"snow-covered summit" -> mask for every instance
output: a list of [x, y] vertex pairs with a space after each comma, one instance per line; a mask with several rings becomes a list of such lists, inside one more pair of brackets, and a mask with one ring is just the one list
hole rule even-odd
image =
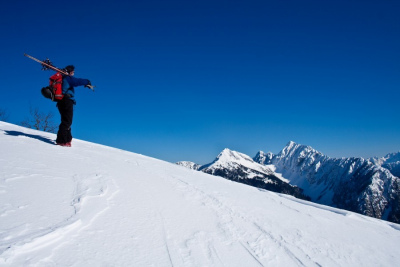
[[205, 165], [200, 168], [202, 170], [207, 168], [208, 170], [225, 168], [226, 169], [234, 169], [240, 166], [251, 169], [256, 171], [268, 173], [273, 173], [274, 171], [273, 166], [265, 165], [260, 164], [256, 162], [249, 156], [245, 154], [225, 148], [216, 158], [212, 163]]
[[145, 156], [75, 139], [71, 149], [54, 145], [55, 135], [0, 122], [0, 266], [7, 266], [305, 266], [399, 266], [398, 240], [400, 240], [400, 226], [392, 223], [274, 193], [237, 183]]
[[254, 163], [252, 159], [248, 156], [242, 153], [225, 148], [216, 158], [217, 159], [213, 162], [223, 165], [221, 164], [228, 164], [232, 162], [236, 162], [243, 165], [249, 164], [253, 164]]
[[325, 157], [322, 153], [314, 149], [310, 146], [302, 145], [303, 144], [298, 144], [292, 141], [290, 141], [281, 151], [281, 152], [276, 155], [276, 158], [280, 159], [281, 158], [289, 158], [289, 157], [293, 158], [293, 157], [301, 159], [307, 159], [311, 161], [313, 161], [317, 159], [320, 159]]

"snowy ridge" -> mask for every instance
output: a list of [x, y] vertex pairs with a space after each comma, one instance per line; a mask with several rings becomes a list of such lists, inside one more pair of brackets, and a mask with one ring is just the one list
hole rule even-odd
[[70, 149], [53, 145], [54, 135], [0, 122], [0, 204], [0, 266], [9, 266], [305, 266], [400, 266], [400, 257], [397, 246], [400, 235], [399, 225], [342, 210], [332, 208], [236, 183], [200, 172], [191, 170], [166, 162], [136, 154], [75, 139]]
[[381, 158], [374, 158], [370, 159], [370, 161], [379, 166], [383, 167], [387, 169], [394, 175], [398, 177], [400, 177], [400, 152], [396, 152], [398, 153], [391, 153]]
[[200, 170], [198, 169], [202, 166], [193, 162], [187, 161], [179, 161], [181, 162], [177, 162], [176, 164], [184, 167], [189, 169], [196, 170]]
[[400, 182], [399, 178], [394, 176], [387, 168], [383, 168], [386, 161], [392, 158], [394, 166], [399, 163], [394, 156], [384, 159], [374, 160], [381, 165], [374, 164], [371, 160], [360, 158], [346, 158], [336, 159], [330, 158], [317, 151], [311, 147], [289, 142], [286, 147], [271, 160], [271, 163], [275, 165], [278, 172], [282, 173], [284, 177], [289, 179], [291, 184], [296, 185], [303, 189], [305, 193], [310, 196], [313, 201], [323, 204], [353, 211], [373, 217], [385, 219], [396, 222], [400, 222], [400, 209], [397, 203], [400, 196]]

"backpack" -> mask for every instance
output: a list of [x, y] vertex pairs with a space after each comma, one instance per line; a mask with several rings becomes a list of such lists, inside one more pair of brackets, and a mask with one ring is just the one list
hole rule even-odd
[[62, 81], [63, 75], [59, 72], [57, 72], [57, 73], [51, 76], [49, 86], [42, 88], [41, 92], [43, 96], [52, 100], [53, 101], [58, 101], [62, 100], [64, 96], [62, 90]]

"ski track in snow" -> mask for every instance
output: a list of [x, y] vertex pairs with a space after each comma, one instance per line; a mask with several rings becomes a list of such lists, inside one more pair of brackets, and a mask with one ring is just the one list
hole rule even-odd
[[[0, 144], [7, 153], [6, 157], [0, 157], [0, 266], [361, 266], [399, 266], [400, 260], [396, 247], [400, 234], [398, 225], [333, 208], [262, 190], [140, 155], [77, 140], [70, 149], [54, 146], [40, 140], [51, 139], [53, 135], [30, 130], [24, 135], [23, 128], [0, 122]], [[18, 135], [1, 135], [4, 128], [14, 130]], [[67, 160], [67, 164], [55, 168], [53, 162]], [[28, 156], [23, 155], [25, 151], [30, 151]]]
[[[232, 245], [244, 248], [241, 253], [243, 257], [248, 257], [243, 261], [257, 263], [262, 266], [264, 266], [262, 262], [264, 260], [268, 262], [274, 259], [268, 259], [268, 255], [273, 255], [273, 253], [267, 253], [263, 252], [266, 243], [275, 243], [287, 253], [293, 261], [291, 264], [301, 266], [319, 266], [319, 264], [312, 261], [310, 261], [310, 257], [302, 251], [293, 252], [285, 245], [285, 241], [279, 241], [271, 232], [264, 229], [256, 223], [250, 220], [246, 219], [246, 216], [237, 212], [213, 196], [208, 194], [201, 190], [183, 181], [178, 179], [180, 186], [180, 190], [184, 193], [187, 198], [197, 199], [203, 205], [212, 209], [218, 217], [218, 222], [220, 233], [225, 241]], [[218, 258], [218, 252], [211, 244], [210, 247], [203, 248], [203, 253], [210, 255], [209, 259]], [[249, 237], [248, 232], [250, 232], [255, 236], [259, 236], [254, 240]], [[206, 233], [196, 233], [195, 236], [202, 236], [203, 240]], [[304, 264], [299, 258], [304, 258], [308, 261]], [[218, 237], [208, 237], [208, 240], [213, 240]], [[210, 261], [212, 266], [216, 265], [216, 262]], [[210, 256], [214, 253], [215, 257]]]

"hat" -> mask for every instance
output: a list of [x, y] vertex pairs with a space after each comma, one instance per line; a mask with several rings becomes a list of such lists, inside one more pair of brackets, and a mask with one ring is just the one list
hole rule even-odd
[[73, 65], [69, 65], [65, 67], [65, 71], [69, 73], [73, 72], [75, 69], [75, 67]]

